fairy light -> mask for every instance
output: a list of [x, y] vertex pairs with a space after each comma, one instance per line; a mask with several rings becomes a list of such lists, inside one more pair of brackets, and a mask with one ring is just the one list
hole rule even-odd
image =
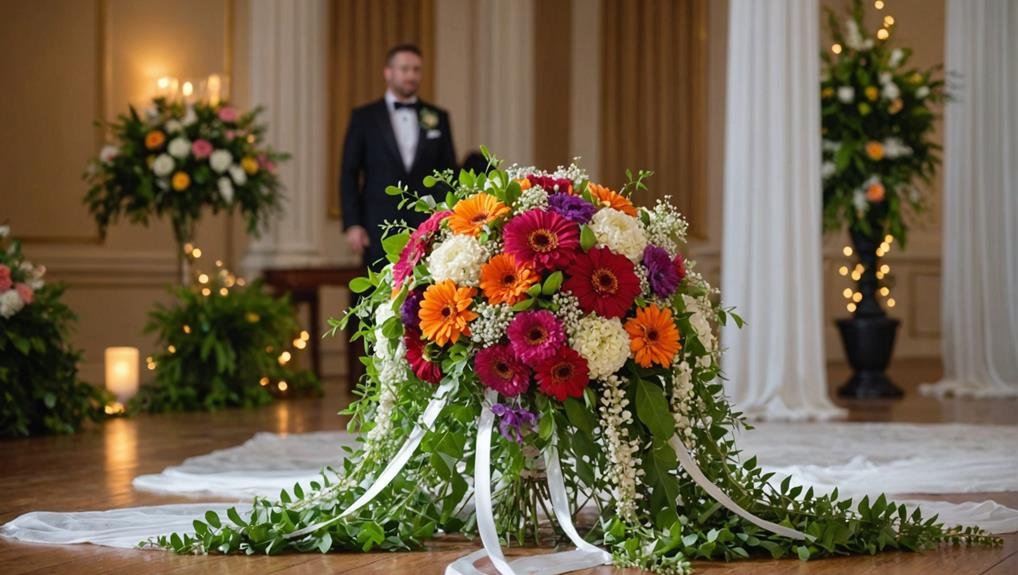
[[202, 254], [202, 252], [200, 248], [195, 247], [191, 252], [191, 256], [196, 259], [197, 259], [201, 258]]
[[225, 297], [226, 296], [229, 294], [228, 290], [226, 287], [222, 287], [219, 291], [220, 295]]
[[272, 346], [267, 346], [265, 349], [266, 353], [268, 353], [270, 354], [274, 352], [274, 347]]
[[278, 387], [279, 391], [283, 392], [287, 391], [288, 387], [288, 383], [284, 380], [282, 380], [278, 382]]
[[852, 281], [859, 281], [861, 278], [861, 273], [857, 271], [854, 271], [851, 276]]
[[302, 350], [306, 348], [308, 343], [304, 340], [298, 338], [293, 341], [293, 346], [297, 349]]
[[167, 348], [167, 352], [171, 354], [174, 354], [176, 351], [176, 349], [174, 345], [169, 345]]
[[841, 266], [838, 271], [839, 275], [843, 276], [847, 276], [849, 274], [849, 270], [847, 266]]
[[876, 35], [878, 39], [882, 40], [886, 40], [889, 36], [889, 31], [885, 28], [880, 28], [882, 29], [878, 30]]
[[842, 251], [844, 255], [844, 256], [848, 257], [852, 256], [853, 252], [853, 250], [851, 246], [846, 245], [843, 249]]
[[215, 261], [215, 265], [217, 268], [221, 268], [224, 265], [222, 260], [217, 260]]
[[886, 302], [888, 307], [891, 308], [895, 307], [896, 303], [894, 299], [892, 298], [888, 298]]
[[842, 294], [845, 299], [849, 299], [852, 297], [853, 291], [851, 288], [845, 288], [842, 293]]
[[242, 278], [238, 278], [236, 281], [237, 285], [242, 287], [246, 285], [246, 280], [245, 280]]
[[852, 301], [856, 303], [860, 303], [863, 298], [862, 294], [860, 292], [856, 292], [852, 294]]
[[202, 284], [206, 284], [208, 283], [210, 279], [208, 275], [204, 273], [201, 273], [198, 278], [199, 283]]
[[186, 243], [183, 248], [186, 255], [190, 255], [193, 251], [194, 247], [192, 243]]
[[874, 5], [875, 9], [880, 10], [884, 9], [885, 3], [881, 0], [875, 0]]
[[300, 339], [306, 341], [310, 340], [310, 336], [309, 332], [305, 331], [301, 331], [300, 334]]
[[846, 307], [847, 311], [851, 313], [853, 313], [856, 311], [857, 307], [855, 303], [848, 303]]
[[884, 26], [886, 27], [890, 27], [894, 25], [895, 24], [895, 20], [892, 15], [888, 15], [884, 17]]
[[890, 289], [885, 286], [880, 288], [880, 294], [885, 297], [889, 296], [890, 294]]
[[264, 387], [269, 385], [270, 381], [268, 377], [263, 377], [259, 380], [259, 384]]
[[192, 333], [190, 332], [192, 331], [190, 326], [186, 324], [185, 323], [182, 327], [182, 329], [183, 333], [188, 334]]
[[203, 296], [207, 297], [211, 295], [211, 289], [207, 288], [203, 288], [201, 293], [202, 293]]
[[835, 54], [840, 54], [842, 51], [842, 46], [838, 43], [834, 43], [831, 47], [831, 51]]
[[890, 266], [886, 264], [884, 264], [880, 266], [880, 272], [886, 275], [886, 274], [890, 273]]
[[278, 357], [278, 361], [280, 365], [285, 365], [291, 360], [292, 356], [289, 351], [283, 351]]
[[884, 241], [885, 243], [889, 244], [893, 243], [894, 239], [893, 236], [888, 234], [888, 235], [885, 236]]
[[125, 409], [123, 405], [119, 402], [113, 402], [104, 406], [104, 412], [108, 415], [120, 415], [125, 413]]

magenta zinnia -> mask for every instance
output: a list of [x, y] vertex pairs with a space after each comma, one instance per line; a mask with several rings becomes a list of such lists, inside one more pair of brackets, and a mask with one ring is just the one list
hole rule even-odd
[[396, 291], [400, 289], [404, 281], [413, 274], [413, 269], [425, 254], [431, 237], [439, 228], [443, 220], [453, 213], [448, 210], [434, 213], [412, 233], [407, 243], [402, 250], [398, 260], [393, 268], [393, 280]]
[[563, 289], [570, 291], [576, 296], [583, 311], [596, 313], [607, 318], [620, 318], [626, 315], [640, 291], [640, 282], [635, 273], [633, 264], [629, 259], [606, 248], [594, 248], [588, 253], [579, 255], [569, 269], [569, 277], [563, 285]]
[[538, 363], [536, 371], [536, 377], [540, 391], [562, 402], [568, 397], [580, 398], [589, 380], [589, 373], [586, 361], [579, 353], [568, 347], [560, 347], [554, 355]]
[[517, 357], [526, 362], [531, 362], [549, 357], [566, 342], [566, 337], [562, 326], [558, 319], [550, 312], [546, 310], [519, 313], [515, 316], [507, 329], [509, 340]]
[[579, 228], [577, 224], [564, 218], [553, 212], [534, 209], [519, 215], [508, 222], [503, 231], [506, 252], [512, 254], [518, 262], [531, 264], [540, 270], [548, 270], [562, 268], [571, 262], [579, 245]]
[[502, 344], [480, 350], [475, 356], [475, 367], [476, 373], [482, 384], [494, 390], [507, 397], [514, 397], [526, 391], [530, 380], [530, 368], [516, 356], [509, 344]]

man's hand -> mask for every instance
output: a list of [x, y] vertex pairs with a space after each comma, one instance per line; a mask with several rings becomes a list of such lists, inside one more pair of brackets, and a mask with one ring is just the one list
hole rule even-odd
[[365, 249], [370, 245], [370, 241], [366, 229], [360, 225], [355, 225], [348, 228], [345, 233], [346, 241], [350, 250], [358, 255], [362, 255]]

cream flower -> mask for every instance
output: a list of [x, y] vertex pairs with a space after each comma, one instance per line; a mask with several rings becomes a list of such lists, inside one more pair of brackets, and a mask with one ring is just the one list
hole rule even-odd
[[232, 203], [234, 195], [234, 189], [232, 183], [228, 177], [220, 177], [217, 182], [219, 192], [224, 202], [228, 205]]
[[214, 150], [209, 157], [209, 164], [214, 171], [218, 173], [223, 173], [230, 167], [233, 162], [233, 158], [230, 152], [226, 150]]
[[6, 318], [10, 318], [24, 307], [24, 302], [21, 297], [15, 289], [9, 289], [0, 296], [0, 316]]
[[171, 156], [180, 159], [185, 158], [190, 153], [191, 143], [186, 138], [178, 137], [171, 141], [168, 146], [168, 151]]
[[638, 220], [612, 208], [603, 208], [596, 213], [591, 220], [590, 227], [594, 233], [597, 240], [597, 245], [607, 247], [617, 253], [624, 255], [633, 262], [637, 262], [642, 258], [643, 252], [647, 244], [646, 236]]
[[854, 88], [850, 86], [842, 86], [837, 89], [837, 96], [839, 100], [843, 103], [851, 103], [854, 98]]
[[181, 122], [175, 119], [172, 119], [166, 122], [165, 128], [168, 133], [175, 133], [180, 132], [183, 128]]
[[435, 284], [448, 279], [460, 286], [477, 286], [479, 282], [480, 268], [487, 258], [487, 254], [476, 238], [466, 235], [454, 234], [437, 246], [427, 259], [427, 268]]
[[242, 167], [237, 165], [231, 165], [228, 171], [230, 175], [234, 182], [238, 185], [243, 185], [247, 182], [247, 177], [246, 173]]
[[152, 165], [152, 169], [156, 176], [163, 177], [168, 175], [174, 170], [174, 160], [167, 154], [160, 154], [155, 160]]
[[630, 355], [629, 336], [619, 319], [615, 318], [610, 319], [591, 314], [579, 320], [570, 342], [572, 346], [587, 362], [591, 379], [603, 378], [613, 374], [623, 367]]
[[111, 144], [106, 144], [108, 145], [104, 145], [99, 154], [100, 161], [104, 163], [108, 163], [112, 161], [119, 153], [119, 147]]

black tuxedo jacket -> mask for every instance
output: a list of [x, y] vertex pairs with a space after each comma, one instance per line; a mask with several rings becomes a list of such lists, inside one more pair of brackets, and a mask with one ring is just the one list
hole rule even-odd
[[344, 230], [356, 224], [365, 227], [372, 243], [365, 253], [364, 263], [376, 268], [375, 261], [384, 257], [381, 241], [380, 225], [385, 221], [404, 219], [414, 227], [424, 221], [426, 215], [408, 210], [398, 210], [399, 198], [385, 194], [385, 187], [401, 182], [421, 194], [434, 192], [436, 188], [428, 189], [423, 186], [423, 179], [435, 170], [456, 169], [456, 159], [448, 115], [446, 111], [419, 100], [419, 110], [426, 109], [434, 112], [438, 119], [437, 125], [428, 128], [421, 123], [415, 158], [409, 172], [405, 167], [397, 145], [386, 102], [384, 98], [353, 110], [346, 134], [341, 167], [340, 192]]

